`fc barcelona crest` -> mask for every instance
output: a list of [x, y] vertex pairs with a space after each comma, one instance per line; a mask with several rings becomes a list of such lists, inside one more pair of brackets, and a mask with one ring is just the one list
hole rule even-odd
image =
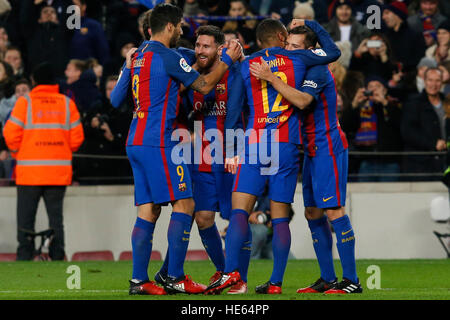
[[220, 94], [224, 94], [226, 90], [226, 84], [219, 84], [221, 83], [217, 84], [216, 89], [216, 91]]
[[185, 192], [187, 188], [186, 184], [184, 181], [183, 183], [179, 183], [178, 187], [180, 192]]

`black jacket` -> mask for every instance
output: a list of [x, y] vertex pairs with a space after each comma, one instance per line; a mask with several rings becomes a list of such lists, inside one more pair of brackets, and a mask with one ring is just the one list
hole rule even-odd
[[413, 31], [406, 23], [402, 23], [402, 24], [398, 32], [396, 32], [392, 29], [387, 29], [385, 34], [389, 40], [393, 55], [393, 60], [397, 62], [401, 62], [404, 67], [404, 71], [410, 71], [415, 69], [420, 60], [425, 54], [426, 47], [424, 39], [422, 35]]
[[[432, 104], [431, 104], [425, 91], [425, 89], [421, 94], [411, 97], [404, 108], [402, 123], [401, 128], [405, 151], [436, 151], [436, 144], [439, 139], [445, 139], [442, 135], [440, 127], [440, 122]], [[444, 163], [444, 158], [436, 156], [409, 156], [405, 158], [405, 168], [407, 172], [421, 172], [426, 173], [430, 172], [435, 173], [443, 171]], [[443, 101], [443, 95], [440, 100]]]

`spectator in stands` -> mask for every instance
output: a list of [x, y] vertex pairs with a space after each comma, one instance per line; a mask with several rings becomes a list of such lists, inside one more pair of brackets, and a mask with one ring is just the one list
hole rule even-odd
[[31, 85], [28, 80], [24, 79], [19, 79], [21, 80], [16, 81], [14, 87], [14, 94], [7, 98], [5, 97], [0, 100], [0, 123], [4, 126], [9, 117], [10, 113], [14, 106], [18, 98], [26, 95], [30, 93], [31, 89]]
[[[368, 7], [373, 5], [380, 6], [380, 2], [376, 0], [351, 0], [353, 14], [356, 20], [357, 21], [363, 25], [366, 25], [366, 22], [369, 15], [368, 16], [367, 9]], [[329, 3], [328, 7], [328, 19], [329, 17], [330, 21], [334, 14], [334, 5], [340, 0], [332, 0], [327, 2]]]
[[415, 82], [415, 88], [417, 91], [411, 93], [421, 93], [423, 90], [425, 86], [425, 82], [424, 77], [425, 73], [428, 68], [437, 68], [438, 64], [433, 60], [429, 58], [422, 58], [417, 66], [417, 72]]
[[[236, 30], [241, 34], [245, 41], [244, 47], [250, 47], [254, 45], [256, 40], [255, 35], [255, 29], [257, 22], [256, 20], [248, 20], [244, 21], [227, 21], [224, 25], [222, 29], [225, 30]], [[248, 5], [245, 0], [231, 0], [230, 3], [229, 17], [242, 17], [255, 16], [250, 10]]]
[[107, 39], [101, 24], [96, 20], [86, 17], [87, 4], [86, 0], [73, 0], [74, 4], [80, 7], [81, 19], [81, 28], [75, 30], [70, 44], [70, 59], [76, 59], [85, 60], [89, 58], [95, 58], [103, 66], [109, 59], [109, 47]]
[[4, 61], [0, 61], [0, 99], [4, 98], [5, 97], [10, 97], [14, 92], [14, 75], [12, 67], [6, 62]]
[[64, 23], [59, 22], [55, 8], [41, 1], [27, 0], [21, 2], [20, 20], [20, 24], [23, 36], [26, 40], [27, 56], [27, 65], [26, 69], [31, 70], [40, 64], [47, 61], [51, 61], [57, 76], [62, 76], [68, 60], [68, 42], [71, 36], [71, 32]]
[[450, 94], [450, 61], [444, 61], [438, 65], [439, 68], [442, 72], [443, 77], [442, 75], [443, 84], [441, 90], [441, 91], [445, 97], [446, 96], [449, 94]]
[[340, 41], [342, 42], [347, 41], [351, 42], [352, 46], [352, 51], [356, 50], [360, 44], [362, 40], [369, 36], [369, 30], [353, 18], [352, 13], [351, 0], [338, 0], [335, 6], [335, 15], [326, 26], [326, 30], [327, 30], [334, 41]]
[[389, 41], [387, 40], [385, 36], [379, 33], [374, 33], [363, 40], [354, 52], [352, 56], [349, 69], [362, 72], [365, 76], [372, 75], [377, 75], [383, 78], [387, 81], [391, 79], [396, 68], [394, 63], [392, 61], [392, 55]]
[[[424, 79], [425, 87], [422, 93], [411, 98], [405, 106], [403, 113], [401, 129], [406, 151], [442, 151], [446, 150], [445, 133], [445, 112], [443, 106], [443, 96], [440, 92], [442, 84], [442, 71], [438, 68], [428, 68], [424, 74]], [[405, 159], [405, 169], [407, 173], [442, 173], [444, 166], [444, 162], [442, 157], [434, 156], [410, 156]], [[428, 177], [431, 179], [436, 179], [436, 177]]]
[[406, 21], [408, 14], [406, 5], [402, 2], [398, 1], [394, 1], [384, 7], [382, 18], [387, 27], [386, 34], [388, 40], [391, 46], [394, 61], [402, 63], [404, 72], [408, 72], [414, 70], [420, 59], [424, 56], [425, 50], [425, 42], [422, 34], [417, 33], [410, 28]]
[[[198, 0], [201, 10], [202, 8], [205, 12], [206, 10], [206, 15], [211, 16], [226, 16], [229, 14], [229, 10], [230, 6], [229, 0]], [[220, 21], [212, 21], [208, 23], [211, 24], [220, 27], [218, 28], [223, 28], [224, 24], [224, 22]]]
[[439, 13], [438, 6], [440, 0], [420, 0], [420, 10], [417, 14], [410, 16], [407, 20], [410, 27], [416, 32], [422, 34], [427, 47], [433, 45], [436, 39], [436, 29], [440, 24], [446, 20], [446, 17]]
[[187, 16], [193, 16], [202, 15], [206, 15], [206, 11], [201, 8], [197, 0], [187, 0], [186, 1], [183, 7], [183, 13]]
[[[383, 78], [376, 75], [366, 77], [366, 86], [358, 90], [352, 102], [351, 107], [344, 110], [342, 117], [342, 124], [348, 137], [357, 151], [394, 152], [398, 152], [402, 151], [401, 127], [401, 106], [398, 100], [393, 98], [388, 95], [387, 81]], [[399, 157], [394, 156], [366, 157], [361, 156], [359, 168], [359, 181], [396, 181], [399, 176], [377, 176], [377, 174], [398, 174], [400, 171], [400, 162]]]
[[4, 61], [10, 64], [13, 69], [15, 78], [19, 79], [20, 78], [26, 77], [23, 60], [22, 59], [22, 55], [20, 49], [16, 47], [12, 46], [9, 46], [5, 52]]
[[121, 33], [117, 35], [115, 42], [115, 48], [112, 57], [109, 61], [105, 66], [104, 71], [104, 76], [107, 77], [111, 75], [115, 75], [120, 73], [122, 67], [124, 62], [125, 62], [126, 54], [131, 48], [136, 47], [137, 42], [133, 35], [128, 33]]
[[425, 56], [429, 58], [435, 59], [438, 63], [444, 61], [450, 61], [450, 20], [446, 20], [440, 24], [437, 28], [437, 39], [436, 44], [433, 45], [426, 50]]
[[101, 82], [103, 75], [103, 67], [95, 58], [91, 58], [86, 60], [86, 65], [87, 69], [91, 69], [94, 73], [96, 77], [96, 85], [99, 89], [100, 88]]
[[71, 59], [67, 65], [65, 73], [67, 81], [60, 83], [60, 91], [74, 100], [83, 120], [87, 115], [87, 114], [98, 108], [101, 104], [101, 94], [96, 84], [97, 78], [93, 70], [88, 68], [87, 63], [81, 60]]
[[6, 51], [10, 44], [9, 43], [8, 34], [5, 28], [4, 27], [0, 27], [0, 59], [3, 59]]
[[314, 20], [315, 20], [315, 12], [310, 2], [302, 2], [296, 1], [295, 3], [295, 7], [292, 14], [294, 19]]
[[[132, 119], [132, 108], [128, 105], [128, 100], [116, 109], [111, 106], [110, 99], [110, 94], [118, 80], [118, 76], [111, 76], [107, 78], [105, 86], [105, 93], [103, 101], [103, 105], [89, 113], [83, 120], [83, 126], [86, 138], [79, 151], [84, 154], [107, 155], [125, 155], [125, 144], [130, 123]], [[95, 159], [77, 159], [77, 176], [90, 177], [100, 177], [92, 182], [96, 183], [110, 183], [111, 180], [101, 178], [131, 176], [130, 168], [126, 161], [120, 162], [108, 159], [97, 158]]]

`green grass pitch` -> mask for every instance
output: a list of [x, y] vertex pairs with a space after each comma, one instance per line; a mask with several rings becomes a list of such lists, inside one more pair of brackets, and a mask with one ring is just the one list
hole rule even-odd
[[[272, 268], [272, 260], [252, 260], [249, 269], [249, 294], [236, 296], [223, 293], [219, 296], [189, 295], [180, 294], [167, 296], [128, 296], [128, 280], [131, 275], [131, 261], [103, 262], [0, 262], [0, 300], [24, 300], [28, 299], [49, 300], [93, 299], [98, 300], [150, 299], [155, 300], [266, 300], [310, 300], [314, 299], [367, 300], [411, 300], [415, 299], [434, 300], [450, 300], [450, 259], [445, 260], [357, 260], [358, 274], [364, 289], [363, 294], [339, 296], [326, 296], [322, 294], [312, 294], [302, 295], [296, 294], [296, 289], [308, 285], [319, 277], [319, 269], [315, 260], [289, 260], [283, 283], [283, 295], [260, 295], [254, 293], [254, 287], [269, 280]], [[194, 280], [206, 284], [215, 270], [210, 261], [186, 261], [185, 272], [191, 275]], [[80, 270], [81, 289], [67, 289], [67, 279], [72, 275], [66, 272], [69, 265], [78, 265]], [[380, 289], [368, 289], [368, 281], [374, 273], [368, 272], [368, 266], [377, 265], [380, 271]], [[148, 270], [151, 276], [158, 270], [162, 262], [152, 261]], [[337, 275], [341, 275], [340, 263], [337, 259], [335, 263]]]

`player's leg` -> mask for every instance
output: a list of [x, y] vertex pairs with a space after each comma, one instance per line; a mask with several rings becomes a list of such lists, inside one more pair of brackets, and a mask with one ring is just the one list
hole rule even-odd
[[329, 226], [328, 221], [323, 209], [315, 207], [305, 207], [305, 214], [312, 237], [314, 250], [320, 267], [321, 275], [319, 279], [309, 286], [297, 290], [297, 293], [321, 293], [334, 287], [337, 283], [337, 278], [335, 274], [332, 251], [333, 240], [331, 230]]
[[324, 293], [360, 293], [362, 290], [356, 271], [355, 250], [355, 235], [349, 218], [345, 213], [346, 190], [348, 169], [348, 152], [346, 149], [344, 152], [328, 157], [329, 161], [328, 167], [332, 167], [334, 176], [329, 181], [329, 189], [330, 195], [322, 197], [321, 201], [327, 205], [324, 205], [326, 214], [334, 229], [337, 241], [337, 247], [343, 270], [343, 280], [337, 284], [335, 288], [327, 291]]
[[281, 288], [289, 254], [291, 242], [291, 235], [289, 225], [289, 218], [290, 204], [271, 200], [270, 206], [271, 218], [273, 233], [272, 243], [273, 261], [273, 268], [271, 276], [268, 282], [256, 287], [255, 291], [258, 293], [269, 294], [277, 294], [281, 293]]
[[294, 197], [299, 169], [299, 152], [296, 145], [288, 143], [280, 143], [272, 145], [272, 158], [278, 155], [278, 167], [274, 174], [269, 177], [269, 184], [270, 212], [273, 231], [272, 246], [274, 261], [272, 274], [268, 282], [255, 288], [257, 293], [277, 294], [281, 293], [281, 288], [289, 254], [291, 242], [291, 235], [289, 225], [289, 220], [290, 204], [294, 201]]
[[154, 294], [158, 295], [167, 293], [148, 279], [148, 269], [152, 248], [152, 240], [156, 222], [160, 214], [161, 209], [159, 205], [154, 205], [148, 179], [148, 167], [146, 164], [147, 158], [149, 152], [148, 148], [140, 146], [127, 147], [127, 153], [133, 172], [135, 188], [135, 204], [138, 208], [138, 215], [133, 228], [131, 237], [132, 249], [132, 257], [133, 263], [129, 294]]
[[[215, 213], [220, 210], [219, 200], [220, 188], [220, 173], [212, 172], [205, 172], [193, 171], [193, 177], [195, 209], [195, 213], [194, 215], [201, 239], [206, 251], [216, 268], [216, 272], [210, 279], [210, 283], [214, 282], [220, 277], [224, 270], [225, 262], [225, 258], [223, 252], [222, 241], [219, 232], [215, 223]], [[231, 201], [231, 192], [230, 194], [230, 203]]]

